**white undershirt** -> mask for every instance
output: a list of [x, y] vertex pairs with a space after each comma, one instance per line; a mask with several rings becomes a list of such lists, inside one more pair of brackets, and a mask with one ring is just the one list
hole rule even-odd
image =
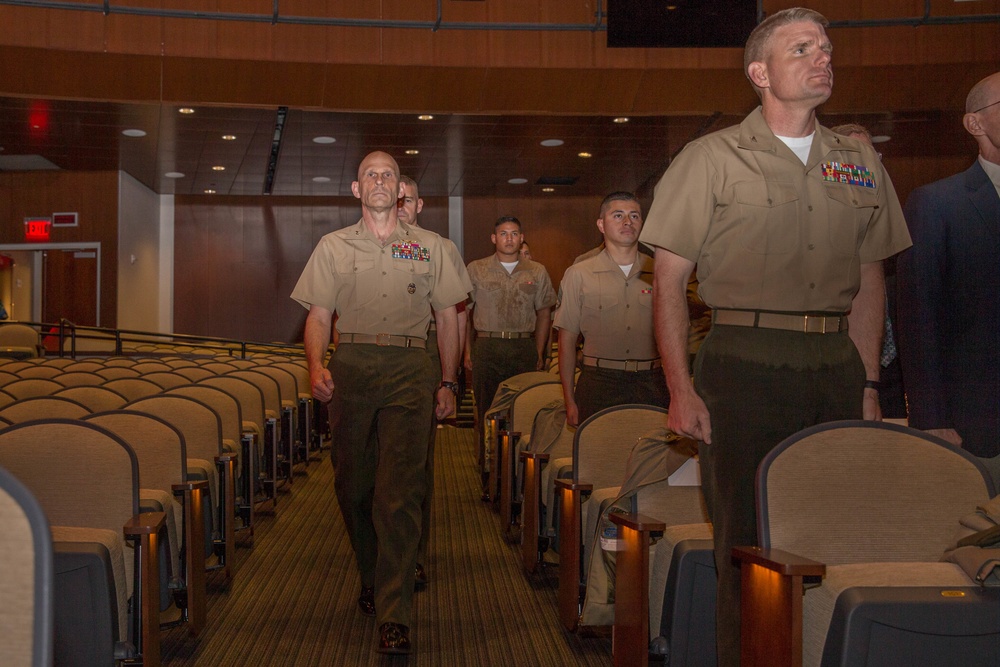
[[512, 262], [500, 262], [501, 264], [510, 275], [517, 265], [518, 261]]
[[814, 132], [805, 137], [785, 137], [778, 135], [774, 135], [780, 140], [791, 150], [792, 150], [804, 165], [807, 163], [808, 157], [815, 134]]
[[623, 272], [626, 278], [628, 277], [632, 267], [633, 267], [634, 263], [631, 263], [627, 265], [619, 265], [619, 267]]

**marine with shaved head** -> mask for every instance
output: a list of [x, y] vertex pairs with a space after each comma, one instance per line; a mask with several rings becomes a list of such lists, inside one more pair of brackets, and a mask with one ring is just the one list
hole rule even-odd
[[[357, 605], [363, 614], [379, 617], [379, 653], [410, 653], [409, 631], [417, 547], [421, 528], [421, 503], [425, 494], [426, 428], [433, 410], [441, 419], [455, 410], [455, 395], [449, 386], [457, 380], [458, 330], [455, 304], [466, 299], [462, 280], [446, 257], [440, 236], [397, 222], [397, 200], [401, 194], [397, 161], [384, 152], [372, 152], [363, 159], [351, 191], [362, 204], [362, 218], [355, 224], [323, 236], [308, 261], [291, 296], [309, 310], [305, 328], [305, 345], [314, 398], [329, 404], [336, 495], [360, 570], [361, 592]], [[442, 384], [436, 387], [425, 345], [431, 312], [436, 320]], [[336, 313], [339, 342], [327, 366], [323, 366]]]

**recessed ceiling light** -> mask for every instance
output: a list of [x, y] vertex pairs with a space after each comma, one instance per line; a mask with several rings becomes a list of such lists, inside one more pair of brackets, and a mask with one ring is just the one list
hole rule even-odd
[[145, 131], [138, 129], [127, 129], [122, 131], [122, 134], [129, 137], [141, 137], [146, 136], [147, 133]]
[[334, 137], [326, 136], [318, 136], [313, 138], [313, 142], [319, 144], [331, 144], [335, 143], [336, 139]]
[[175, 179], [184, 178], [185, 174], [176, 171], [172, 171], [164, 174], [164, 176], [168, 178]]
[[328, 177], [322, 176], [312, 177], [312, 181], [316, 183], [326, 183], [330, 182], [331, 179]]
[[419, 154], [419, 150], [415, 149], [409, 149], [404, 152], [408, 155], [417, 155]]
[[580, 152], [579, 154], [578, 152], [578, 157], [584, 158], [588, 158], [592, 157], [592, 154], [588, 152]]
[[548, 147], [553, 147], [560, 146], [564, 144], [564, 140], [554, 139], [541, 140], [540, 145]]
[[613, 123], [621, 124], [629, 122], [630, 119], [627, 117], [617, 117], [613, 119]]
[[187, 115], [194, 114], [195, 110], [193, 108], [185, 107], [184, 107], [179, 109], [179, 113]]
[[204, 192], [206, 194], [215, 194], [216, 192], [216, 190], [212, 189], [205, 189]]
[[227, 135], [222, 135], [221, 139], [228, 141], [234, 141], [236, 138], [236, 136], [231, 134], [225, 134]]
[[542, 190], [543, 192], [550, 193], [555, 191], [555, 189], [551, 187], [546, 187], [542, 188]]
[[510, 184], [517, 185], [524, 184], [528, 182], [527, 179], [523, 178], [512, 178], [508, 180], [509, 185]]
[[429, 114], [425, 114], [423, 115], [419, 115], [418, 118], [419, 120], [426, 121], [433, 120], [434, 116]]
[[219, 165], [214, 165], [211, 170], [218, 171], [223, 171], [226, 169], [225, 166]]
[[891, 137], [887, 135], [876, 135], [871, 137], [872, 143], [884, 143], [890, 141]]

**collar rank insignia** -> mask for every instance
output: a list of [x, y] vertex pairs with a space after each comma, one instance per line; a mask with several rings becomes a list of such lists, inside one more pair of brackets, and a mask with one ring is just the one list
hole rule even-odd
[[422, 247], [417, 243], [407, 241], [394, 243], [391, 246], [393, 259], [406, 259], [415, 261], [430, 262], [430, 253], [429, 249]]
[[875, 188], [876, 184], [874, 176], [870, 170], [863, 166], [846, 163], [834, 162], [826, 162], [821, 165], [823, 180], [861, 186], [868, 188]]

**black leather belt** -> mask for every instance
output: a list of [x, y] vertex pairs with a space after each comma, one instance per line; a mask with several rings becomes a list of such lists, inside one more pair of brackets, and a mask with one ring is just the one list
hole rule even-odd
[[426, 349], [426, 342], [424, 339], [400, 335], [384, 334], [370, 334], [342, 333], [339, 339], [339, 343], [373, 344], [379, 346], [389, 346], [407, 348], [415, 348]]
[[780, 313], [740, 310], [713, 310], [713, 323], [723, 325], [738, 326], [795, 331], [807, 333], [838, 333], [848, 330], [848, 317], [844, 315], [815, 315]]

